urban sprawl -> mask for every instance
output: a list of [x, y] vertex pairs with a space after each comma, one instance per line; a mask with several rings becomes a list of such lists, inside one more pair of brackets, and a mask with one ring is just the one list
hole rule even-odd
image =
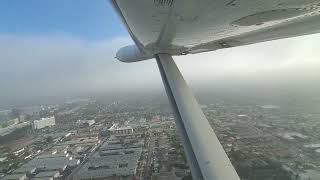
[[[95, 179], [118, 180], [187, 180], [192, 178], [179, 136], [175, 126], [174, 119], [168, 104], [154, 104], [150, 102], [133, 102], [119, 101], [108, 103], [87, 99], [82, 99], [61, 104], [36, 106], [0, 110], [0, 179], [7, 180], [52, 180], [56, 179], [77, 180], [90, 180]], [[202, 104], [201, 106], [230, 159], [232, 163], [242, 180], [319, 180], [320, 164], [320, 114], [305, 113], [300, 111], [290, 112], [285, 111], [279, 106], [267, 104], [257, 104], [243, 105], [219, 101], [211, 104]], [[209, 142], [211, 137], [202, 137], [207, 138]]]

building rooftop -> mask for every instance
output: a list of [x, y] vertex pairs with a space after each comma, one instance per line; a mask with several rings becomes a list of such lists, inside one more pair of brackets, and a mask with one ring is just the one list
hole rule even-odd
[[37, 176], [34, 177], [38, 178], [43, 177], [56, 177], [60, 175], [59, 171], [43, 171], [45, 172], [41, 172], [35, 175]]
[[[140, 157], [142, 152], [142, 148], [130, 148], [126, 149], [113, 150], [103, 151], [98, 151], [99, 157], [106, 157], [110, 160], [109, 161], [123, 160], [130, 161], [138, 161]], [[93, 157], [97, 157], [97, 153], [96, 155]]]
[[129, 177], [131, 176], [133, 177], [136, 173], [137, 166], [142, 153], [142, 147], [144, 143], [144, 139], [139, 135], [135, 135], [133, 134], [129, 136], [125, 135], [117, 136], [119, 135], [112, 136], [106, 141], [102, 144], [100, 148], [89, 160], [77, 173], [74, 177], [77, 179], [95, 179], [99, 178], [108, 179], [108, 178], [112, 179], [123, 176]]
[[35, 168], [45, 170], [66, 170], [64, 169], [68, 166], [72, 166], [70, 167], [76, 166], [79, 162], [79, 160], [78, 159], [74, 159], [70, 157], [66, 157], [65, 155], [56, 154], [54, 155], [50, 155], [40, 156], [33, 159], [19, 168], [19, 171], [26, 172], [27, 172]]
[[76, 138], [72, 140], [64, 142], [59, 145], [61, 145], [65, 146], [66, 145], [83, 144], [86, 144], [91, 145], [99, 143], [99, 139], [97, 135], [96, 137], [86, 137]]
[[35, 177], [33, 178], [29, 179], [31, 180], [52, 180], [55, 178], [51, 177]]
[[26, 174], [13, 174], [5, 176], [2, 180], [22, 180], [26, 179]]
[[135, 148], [142, 147], [144, 144], [144, 139], [140, 138], [127, 138], [127, 136], [117, 137], [115, 137], [111, 136], [110, 139], [101, 145], [100, 150], [104, 150], [121, 149]]
[[27, 174], [31, 174], [36, 171], [36, 168], [35, 167], [31, 167], [23, 166], [19, 168], [14, 171], [15, 174], [19, 174], [23, 173]]
[[110, 131], [123, 130], [130, 130], [134, 129], [130, 126], [121, 126], [117, 123], [113, 124], [108, 130]]
[[137, 166], [137, 161], [128, 160], [124, 159], [114, 159], [112, 160], [108, 157], [100, 157], [98, 158], [91, 158], [78, 172], [74, 177], [76, 179], [89, 179], [102, 178], [114, 176], [126, 176], [135, 175]]

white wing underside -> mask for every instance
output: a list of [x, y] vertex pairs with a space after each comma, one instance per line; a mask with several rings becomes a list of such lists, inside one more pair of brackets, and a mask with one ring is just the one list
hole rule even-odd
[[256, 43], [266, 41], [303, 35], [320, 32], [320, 0], [114, 0], [114, 4], [136, 44], [140, 49], [149, 54], [166, 53], [176, 55], [191, 53], [196, 53]]

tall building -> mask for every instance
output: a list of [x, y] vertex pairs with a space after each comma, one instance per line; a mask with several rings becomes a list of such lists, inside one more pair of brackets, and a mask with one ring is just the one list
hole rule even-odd
[[39, 120], [34, 120], [33, 123], [33, 129], [41, 129], [46, 127], [50, 127], [55, 125], [55, 118], [53, 115], [52, 117], [42, 118]]

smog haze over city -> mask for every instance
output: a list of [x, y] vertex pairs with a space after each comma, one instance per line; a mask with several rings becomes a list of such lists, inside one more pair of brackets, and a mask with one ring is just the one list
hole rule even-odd
[[[121, 63], [114, 58], [117, 49], [132, 42], [126, 34], [121, 37], [108, 38], [101, 40], [87, 40], [80, 37], [60, 33], [43, 35], [22, 35], [2, 33], [0, 37], [0, 43], [1, 69], [0, 73], [2, 88], [0, 95], [1, 105], [16, 105], [27, 102], [36, 103], [45, 103], [51, 100], [81, 96], [110, 95], [120, 93], [158, 92], [163, 90], [160, 76], [154, 60], [128, 64]], [[318, 69], [320, 63], [318, 59], [320, 50], [317, 44], [320, 39], [320, 35], [311, 35], [302, 37], [269, 42], [195, 55], [174, 57], [186, 79], [195, 90], [204, 90], [212, 87], [212, 94], [216, 91], [231, 92], [238, 95], [255, 93], [263, 96], [267, 94], [270, 96], [279, 94], [283, 95], [290, 94], [299, 96], [315, 94], [319, 89], [317, 80], [320, 75]]]
[[[114, 58], [116, 52], [119, 48], [132, 43], [131, 39], [119, 19], [108, 4], [102, 1], [92, 3], [82, 2], [78, 4], [78, 8], [74, 8], [72, 3], [66, 3], [61, 11], [58, 1], [47, 3], [34, 1], [24, 3], [12, 2], [2, 3], [0, 21], [2, 25], [0, 29], [0, 80], [1, 86], [0, 99], [1, 105], [18, 104], [22, 102], [39, 102], [43, 99], [53, 100], [59, 98], [63, 99], [69, 96], [77, 96], [101, 94], [110, 94], [118, 92], [128, 93], [151, 90], [163, 90], [161, 79], [154, 60], [128, 64], [123, 64]], [[195, 55], [175, 57], [180, 68], [186, 79], [194, 89], [199, 89], [209, 87], [215, 87], [219, 89], [237, 91], [242, 92], [253, 91], [257, 93], [264, 91], [278, 93], [295, 92], [299, 94], [307, 94], [320, 89], [316, 81], [319, 76], [318, 68], [320, 63], [318, 59], [320, 53], [318, 44], [320, 37], [318, 34], [269, 42]], [[68, 12], [74, 15], [69, 16]]]
[[[118, 48], [134, 43], [109, 3], [105, 1], [39, 1], [35, 0], [27, 1], [5, 0], [0, 2], [0, 161], [0, 178], [27, 179], [47, 178], [58, 179], [97, 179], [121, 176], [118, 170], [122, 169], [127, 179], [191, 179], [191, 173], [175, 126], [174, 119], [155, 59], [132, 63], [123, 63], [114, 58]], [[319, 82], [320, 74], [320, 34], [304, 36], [279, 40], [191, 55], [173, 57], [185, 79], [190, 86], [216, 134], [241, 179], [246, 180], [317, 180], [320, 176], [320, 86]], [[45, 163], [44, 167], [37, 167], [41, 163]]]

